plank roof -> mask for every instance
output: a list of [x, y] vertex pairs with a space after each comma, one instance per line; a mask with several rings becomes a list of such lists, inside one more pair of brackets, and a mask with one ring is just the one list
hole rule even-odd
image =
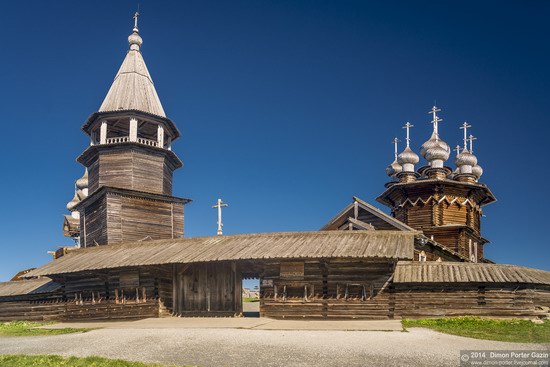
[[367, 258], [400, 259], [409, 260], [413, 258], [415, 232], [391, 231], [317, 231], [315, 232], [289, 232], [186, 238], [125, 243], [78, 249], [27, 274], [27, 277], [70, 273], [94, 270], [136, 266], [240, 260], [284, 259], [331, 258]]
[[61, 285], [52, 281], [50, 278], [42, 277], [43, 278], [30, 279], [13, 281], [5, 282], [0, 282], [0, 297], [6, 297], [33, 294], [48, 293], [57, 290]]
[[126, 110], [137, 110], [164, 117], [166, 117], [165, 113], [139, 47], [133, 47], [128, 51], [124, 60], [98, 112]]
[[478, 283], [518, 283], [541, 284], [550, 285], [550, 272], [536, 269], [512, 265], [500, 264], [471, 263], [453, 262], [415, 262], [399, 261], [396, 267], [394, 278], [394, 283], [469, 283], [473, 282]]

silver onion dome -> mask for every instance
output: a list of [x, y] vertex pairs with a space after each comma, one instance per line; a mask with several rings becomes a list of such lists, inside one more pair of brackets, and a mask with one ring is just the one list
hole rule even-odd
[[476, 164], [472, 168], [472, 174], [478, 179], [482, 176], [483, 172], [483, 171], [482, 167]]
[[398, 155], [397, 162], [403, 167], [402, 171], [405, 172], [414, 172], [414, 165], [418, 163], [419, 161], [419, 156], [407, 146], [403, 152]]
[[141, 37], [138, 33], [136, 29], [134, 29], [134, 31], [128, 38], [128, 42], [131, 50], [139, 50], [143, 42], [142, 38]]
[[425, 158], [430, 162], [432, 162], [438, 160], [445, 161], [449, 158], [450, 154], [449, 150], [445, 149], [444, 145], [439, 144], [435, 146], [430, 148], [426, 151], [426, 153]]
[[387, 175], [391, 177], [398, 173], [402, 171], [402, 166], [396, 161], [398, 160], [394, 160], [386, 169], [386, 171]]
[[475, 166], [477, 163], [477, 157], [473, 154], [468, 151], [468, 149], [463, 149], [461, 153], [457, 155], [455, 159], [455, 163], [459, 168], [460, 166], [461, 173], [471, 173], [471, 167]]
[[446, 160], [449, 158], [450, 154], [450, 147], [445, 141], [441, 140], [435, 132], [433, 132], [429, 140], [424, 143], [421, 147], [420, 150], [421, 155], [428, 160], [427, 156], [428, 150], [432, 149], [433, 148], [438, 147], [443, 149], [448, 153], [446, 158], [444, 159]]
[[81, 201], [78, 196], [76, 192], [72, 200], [66, 206], [69, 211], [73, 211], [74, 207]]
[[84, 175], [76, 181], [76, 187], [79, 189], [87, 189], [88, 187], [88, 172], [86, 168]]

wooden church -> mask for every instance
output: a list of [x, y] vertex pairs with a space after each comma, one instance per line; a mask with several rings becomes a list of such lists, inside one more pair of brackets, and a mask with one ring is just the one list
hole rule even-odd
[[328, 319], [375, 319], [467, 315], [539, 318], [550, 317], [550, 272], [510, 265], [495, 264], [484, 257], [484, 247], [488, 242], [481, 234], [482, 207], [496, 200], [488, 187], [479, 181], [483, 172], [473, 152], [473, 136], [467, 134], [468, 124], [464, 123], [464, 146], [456, 148], [455, 169], [446, 166], [452, 151], [439, 135], [440, 109], [432, 108], [433, 135], [422, 145], [420, 152], [428, 164], [415, 169], [421, 158], [410, 148], [409, 129], [413, 126], [407, 122], [406, 148], [399, 154], [395, 142], [395, 159], [386, 170], [390, 179], [377, 201], [391, 208], [390, 216], [357, 197], [317, 232], [268, 233], [184, 238], [184, 206], [191, 200], [173, 196], [172, 174], [184, 165], [172, 149], [172, 143], [181, 135], [175, 123], [167, 117], [141, 53], [142, 39], [139, 34], [136, 13], [134, 29], [128, 38], [129, 50], [100, 108], [87, 119], [81, 129], [90, 137], [90, 144], [76, 160], [85, 167], [84, 176], [76, 181], [74, 198], [66, 205], [70, 213], [64, 217], [63, 232], [75, 240], [75, 247], [61, 249], [54, 254], [55, 259], [42, 267], [19, 274], [10, 282], [0, 283], [0, 320], [98, 320], [177, 316], [242, 316], [242, 280], [248, 278], [260, 278], [260, 313], [262, 317]]

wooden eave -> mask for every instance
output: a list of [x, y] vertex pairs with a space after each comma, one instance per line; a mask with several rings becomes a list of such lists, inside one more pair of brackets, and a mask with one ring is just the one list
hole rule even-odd
[[111, 194], [136, 197], [153, 200], [163, 201], [171, 203], [176, 202], [182, 203], [184, 205], [193, 201], [191, 199], [175, 197], [173, 196], [159, 194], [134, 190], [107, 186], [101, 186], [100, 188], [74, 206], [74, 210], [80, 211], [97, 201], [98, 199], [102, 198], [104, 194]]
[[463, 182], [447, 179], [419, 179], [415, 181], [407, 183], [395, 183], [388, 187], [376, 200], [386, 206], [393, 207], [398, 198], [415, 196], [416, 191], [420, 192], [422, 191], [431, 192], [435, 194], [436, 190], [436, 186], [443, 186], [445, 190], [448, 188], [463, 196], [473, 196], [478, 204], [482, 206], [498, 201], [491, 191], [486, 185], [478, 183], [471, 183]]
[[123, 110], [99, 112], [95, 112], [90, 115], [81, 128], [89, 137], [95, 125], [105, 119], [120, 118], [129, 118], [133, 117], [163, 124], [168, 131], [169, 135], [172, 136], [172, 142], [179, 138], [181, 134], [179, 130], [172, 120], [166, 117], [161, 116], [139, 110], [131, 109], [127, 110]]
[[446, 224], [444, 225], [435, 226], [429, 227], [425, 227], [422, 229], [430, 230], [447, 229], [451, 229], [464, 230], [469, 232], [469, 234], [475, 235], [475, 236], [480, 238], [484, 245], [487, 244], [491, 243], [491, 241], [481, 236], [475, 232], [473, 230], [470, 226], [463, 224]]
[[135, 150], [148, 151], [157, 154], [165, 155], [172, 166], [174, 170], [183, 167], [183, 163], [173, 151], [162, 148], [141, 144], [136, 142], [121, 142], [123, 143], [111, 144], [101, 144], [91, 145], [82, 153], [77, 157], [76, 161], [88, 168], [96, 155], [103, 151], [108, 152], [127, 150]]
[[398, 261], [393, 280], [395, 284], [410, 283], [417, 284], [436, 283], [440, 284], [459, 283], [504, 283], [527, 284], [535, 284], [550, 285], [550, 272], [537, 269], [530, 268], [512, 265], [479, 263], [453, 262], [420, 262]]

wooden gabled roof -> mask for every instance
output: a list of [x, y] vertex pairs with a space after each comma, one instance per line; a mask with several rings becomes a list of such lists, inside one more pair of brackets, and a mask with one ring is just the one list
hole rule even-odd
[[394, 283], [511, 283], [534, 284], [541, 284], [550, 285], [550, 272], [537, 269], [523, 267], [512, 265], [477, 263], [449, 262], [413, 262], [399, 261], [396, 267], [394, 278]]
[[364, 229], [383, 230], [417, 231], [415, 229], [381, 211], [381, 210], [354, 196], [353, 198], [353, 202], [347, 206], [326, 224], [320, 230], [337, 230], [352, 224], [354, 228]]
[[416, 232], [386, 231], [317, 231], [310, 232], [268, 233], [161, 240], [116, 244], [78, 249], [31, 272], [27, 276], [63, 274], [94, 270], [136, 266], [182, 263], [197, 263], [222, 261], [276, 259], [359, 258], [409, 260], [414, 256], [414, 236]]

